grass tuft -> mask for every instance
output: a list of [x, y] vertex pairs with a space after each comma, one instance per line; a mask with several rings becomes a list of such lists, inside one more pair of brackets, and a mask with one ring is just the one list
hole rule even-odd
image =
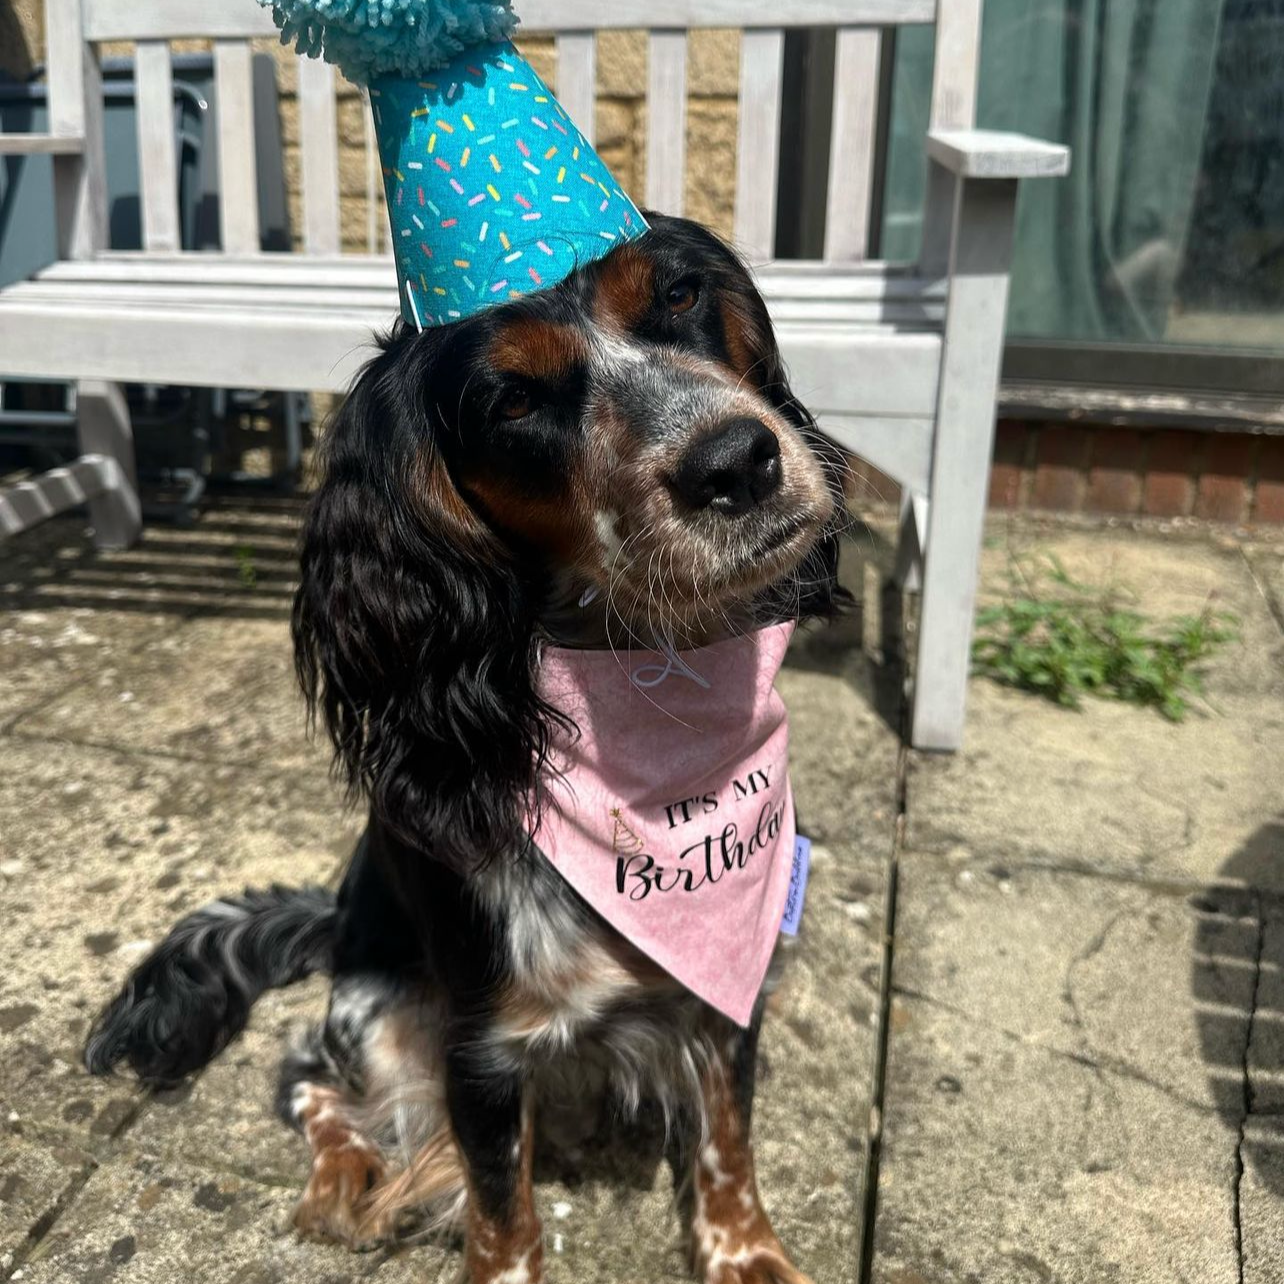
[[257, 584], [257, 574], [254, 551], [250, 546], [241, 545], [234, 548], [233, 553], [236, 564], [239, 581], [242, 588], [246, 590], [253, 590]]

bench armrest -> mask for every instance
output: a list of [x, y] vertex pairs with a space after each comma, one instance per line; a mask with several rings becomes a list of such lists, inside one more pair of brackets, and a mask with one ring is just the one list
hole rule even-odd
[[83, 140], [79, 137], [63, 135], [0, 132], [0, 155], [31, 155], [48, 154], [53, 155], [76, 154], [83, 151]]
[[1066, 146], [1054, 144], [1013, 133], [974, 129], [962, 130], [930, 130], [927, 136], [927, 151], [930, 158], [952, 173], [963, 178], [979, 178], [1016, 179], [1030, 177], [1054, 177], [1067, 175], [1070, 168], [1070, 151]]

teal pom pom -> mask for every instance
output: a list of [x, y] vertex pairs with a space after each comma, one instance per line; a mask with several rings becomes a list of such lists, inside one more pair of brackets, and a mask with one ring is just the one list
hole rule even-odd
[[260, 4], [271, 7], [284, 44], [293, 44], [298, 53], [336, 64], [349, 80], [362, 85], [382, 75], [414, 77], [441, 67], [453, 57], [476, 44], [507, 39], [518, 22], [506, 0], [261, 0]]

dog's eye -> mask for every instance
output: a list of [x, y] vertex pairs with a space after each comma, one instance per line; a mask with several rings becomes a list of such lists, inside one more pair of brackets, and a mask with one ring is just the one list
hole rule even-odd
[[669, 288], [666, 294], [666, 305], [671, 315], [678, 315], [689, 311], [697, 302], [699, 298], [699, 281], [693, 277], [687, 277], [677, 282]]
[[503, 393], [497, 405], [500, 416], [510, 421], [521, 419], [531, 414], [535, 406], [533, 394], [530, 389], [523, 385], [515, 385]]

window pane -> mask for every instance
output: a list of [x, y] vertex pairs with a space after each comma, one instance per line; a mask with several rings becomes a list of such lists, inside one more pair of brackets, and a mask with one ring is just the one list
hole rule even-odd
[[[1075, 150], [1071, 177], [1024, 183], [1020, 202], [1009, 328], [1012, 337], [1208, 346], [1284, 351], [1284, 0], [986, 0], [977, 124], [1064, 141]], [[898, 34], [882, 245], [888, 258], [912, 258], [917, 253], [925, 172], [922, 141], [927, 122], [933, 49], [931, 29], [907, 29]]]

